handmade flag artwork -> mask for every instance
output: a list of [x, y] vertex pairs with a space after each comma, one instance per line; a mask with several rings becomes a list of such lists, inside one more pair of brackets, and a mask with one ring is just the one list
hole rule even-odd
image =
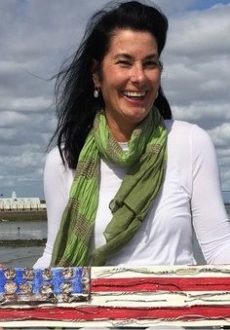
[[156, 266], [154, 267], [128, 267], [56, 268], [42, 269], [38, 270], [17, 268], [13, 269], [0, 269], [0, 326], [5, 327], [56, 327], [60, 326], [67, 327], [90, 327], [94, 328], [99, 326], [128, 328], [129, 327], [145, 327], [159, 325], [165, 325], [199, 327], [230, 325], [230, 266]]
[[0, 269], [0, 302], [1, 306], [10, 306], [14, 304], [22, 305], [23, 304], [34, 305], [50, 303], [52, 304], [67, 303], [87, 300], [89, 295], [89, 270], [86, 268], [48, 268], [40, 270], [17, 268], [14, 269], [7, 268], [3, 269]]

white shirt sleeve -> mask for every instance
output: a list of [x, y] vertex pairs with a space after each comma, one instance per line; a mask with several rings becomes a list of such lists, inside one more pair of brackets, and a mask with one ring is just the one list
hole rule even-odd
[[230, 223], [223, 203], [220, 186], [219, 173], [216, 156], [216, 152], [209, 136], [205, 131], [194, 125], [191, 140], [193, 165], [192, 172], [192, 189], [191, 208], [194, 227], [198, 240], [207, 263], [212, 264], [230, 264]]
[[47, 242], [42, 257], [38, 259], [33, 268], [42, 268], [49, 267], [51, 261], [52, 251], [55, 240], [60, 224], [63, 212], [67, 203], [68, 199], [68, 182], [69, 180], [71, 185], [71, 177], [72, 173], [70, 169], [64, 166], [59, 152], [58, 148], [54, 148], [47, 156], [44, 171], [44, 192], [47, 208], [48, 230]]

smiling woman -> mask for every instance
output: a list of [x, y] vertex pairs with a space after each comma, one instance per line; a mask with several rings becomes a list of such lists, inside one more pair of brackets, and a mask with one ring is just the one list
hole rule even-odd
[[220, 264], [230, 262], [230, 226], [221, 196], [215, 151], [208, 135], [197, 126], [184, 122], [172, 120], [170, 107], [161, 87], [161, 75], [162, 71], [161, 54], [165, 44], [168, 25], [167, 19], [159, 8], [136, 1], [123, 1], [105, 8], [94, 15], [90, 21], [83, 39], [69, 66], [63, 68], [57, 76], [57, 94], [58, 124], [54, 137], [57, 141], [57, 147], [50, 151], [47, 157], [44, 176], [45, 193], [48, 216], [48, 241], [43, 255], [37, 262], [35, 267], [46, 267], [50, 265], [68, 266], [87, 265], [116, 265], [123, 266], [195, 264], [193, 245], [193, 230], [194, 228], [207, 263]]
[[128, 141], [137, 124], [141, 122], [150, 112], [157, 95], [160, 84], [161, 68], [158, 56], [158, 49], [156, 39], [149, 32], [135, 31], [127, 29], [116, 29], [111, 40], [110, 48], [104, 58], [101, 66], [100, 73], [96, 72], [93, 75], [94, 84], [97, 90], [102, 93], [105, 104], [105, 111], [108, 125], [115, 139], [121, 142]]
[[[60, 218], [70, 193], [70, 207], [65, 215], [66, 219], [61, 222], [54, 250], [53, 243], [57, 230], [53, 231], [53, 222], [48, 214], [49, 226], [53, 234], [48, 234], [48, 240], [44, 257], [37, 262], [36, 267], [53, 251], [53, 264], [61, 263], [88, 264], [94, 250], [95, 263], [103, 263], [130, 241], [139, 228], [161, 187], [165, 171], [167, 131], [162, 118], [171, 118], [171, 110], [160, 86], [161, 69], [160, 56], [165, 43], [168, 25], [167, 18], [157, 8], [144, 5], [134, 0], [98, 12], [92, 18], [81, 44], [69, 66], [57, 75], [58, 108], [63, 110], [59, 115], [59, 122], [55, 135], [58, 139], [58, 148], [50, 152], [49, 157], [61, 157], [69, 179], [56, 176], [56, 170], [49, 168], [53, 161], [47, 161], [45, 173], [45, 190], [48, 212], [58, 211]], [[53, 193], [48, 191], [53, 185], [50, 170], [54, 175], [55, 189], [62, 189], [60, 179], [70, 183], [63, 200], [57, 203], [61, 208], [52, 207], [55, 198], [51, 201]], [[114, 217], [107, 229], [110, 243], [104, 246], [103, 228], [113, 213]], [[121, 216], [118, 204], [127, 196], [132, 200], [130, 205], [125, 207]], [[64, 228], [73, 229], [73, 235], [65, 245], [62, 236]], [[99, 240], [94, 246], [92, 233], [94, 226], [99, 228], [95, 238]], [[110, 186], [102, 190], [103, 183], [111, 178]], [[106, 205], [107, 215], [97, 217]], [[138, 194], [144, 188], [145, 193], [139, 199]], [[118, 190], [114, 203], [110, 202]], [[110, 196], [106, 203], [104, 195]], [[64, 255], [60, 257], [60, 252], [65, 250]], [[69, 228], [65, 224], [73, 222]], [[119, 176], [114, 175], [116, 171], [120, 172]], [[103, 246], [101, 253], [97, 248]], [[152, 176], [154, 180], [147, 180]], [[60, 247], [63, 242], [65, 247]], [[63, 261], [67, 258], [68, 262]]]

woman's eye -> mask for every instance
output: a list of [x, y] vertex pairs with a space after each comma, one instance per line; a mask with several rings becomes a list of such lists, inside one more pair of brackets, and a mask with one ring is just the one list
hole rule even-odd
[[160, 61], [158, 60], [150, 60], [144, 63], [146, 64], [143, 64], [147, 67], [157, 68], [161, 68], [162, 66]]
[[120, 60], [116, 63], [119, 64], [121, 66], [129, 66], [132, 64], [128, 61], [124, 60]]

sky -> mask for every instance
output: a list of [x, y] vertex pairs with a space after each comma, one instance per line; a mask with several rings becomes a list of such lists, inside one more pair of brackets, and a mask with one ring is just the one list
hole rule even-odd
[[[18, 197], [37, 197], [44, 198], [43, 191], [43, 170], [48, 144], [56, 125], [56, 118], [54, 102], [54, 81], [49, 79], [58, 72], [62, 63], [76, 50], [88, 19], [94, 12], [102, 7], [108, 1], [100, 0], [0, 0], [0, 156], [0, 194], [8, 198], [14, 190]], [[174, 119], [183, 120], [197, 124], [209, 133], [216, 148], [220, 173], [222, 191], [225, 201], [230, 202], [230, 57], [230, 1], [198, 0], [155, 0], [169, 19], [169, 30], [166, 47], [162, 55], [164, 66], [162, 77], [162, 84], [166, 95], [171, 105]]]

